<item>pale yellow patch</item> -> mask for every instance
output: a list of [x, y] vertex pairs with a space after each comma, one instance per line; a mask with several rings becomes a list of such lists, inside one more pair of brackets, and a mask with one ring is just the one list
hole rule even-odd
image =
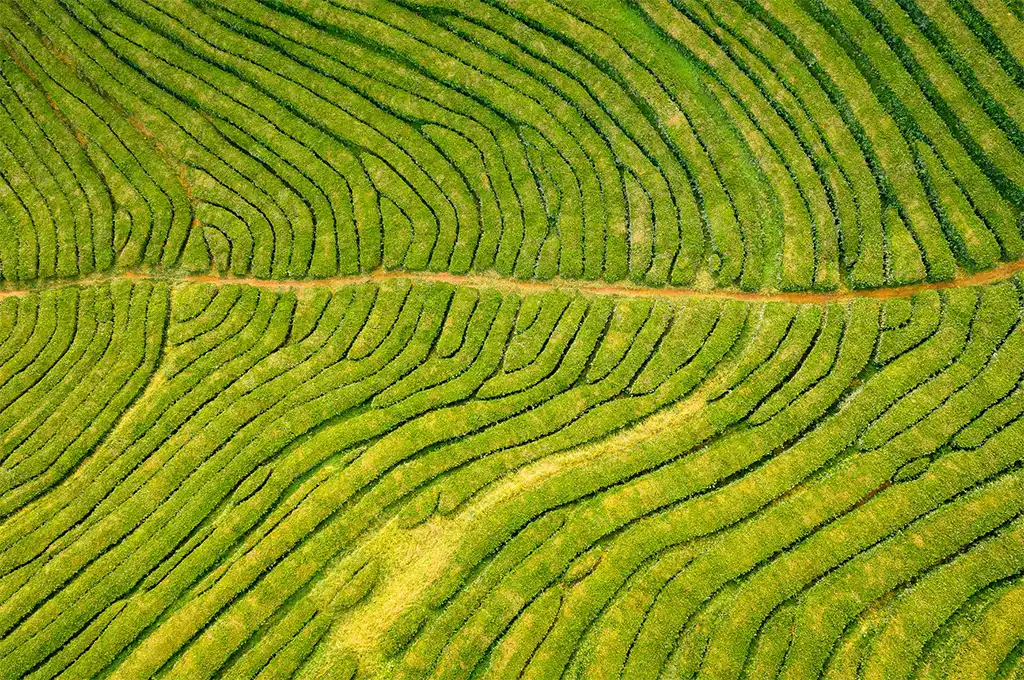
[[376, 558], [381, 569], [379, 582], [365, 602], [338, 616], [331, 637], [331, 646], [347, 648], [359, 654], [361, 668], [379, 668], [384, 662], [381, 652], [383, 637], [408, 606], [420, 598], [428, 586], [440, 577], [451, 560], [466, 529], [464, 521], [435, 516], [419, 526], [409, 529], [400, 529], [397, 519], [393, 519], [340, 563], [338, 567], [342, 572], [350, 561], [358, 562]]
[[[388, 663], [382, 653], [384, 636], [409, 606], [421, 599], [428, 587], [444, 574], [462, 541], [478, 517], [510, 501], [547, 478], [598, 459], [610, 460], [630, 456], [637, 446], [681, 427], [705, 405], [705, 390], [699, 390], [689, 398], [606, 440], [541, 459], [500, 480], [484, 491], [453, 518], [434, 516], [419, 526], [409, 529], [400, 528], [395, 518], [343, 559], [332, 571], [345, 574], [355, 571], [353, 566], [374, 558], [380, 566], [380, 580], [367, 599], [352, 609], [338, 614], [325, 653], [347, 649], [359, 655], [361, 672], [371, 674], [384, 672]], [[345, 584], [334, 582], [327, 576], [316, 594], [326, 606], [334, 592]]]

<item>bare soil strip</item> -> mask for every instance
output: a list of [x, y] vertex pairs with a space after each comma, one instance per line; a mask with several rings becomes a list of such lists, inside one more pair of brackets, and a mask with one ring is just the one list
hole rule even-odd
[[734, 289], [699, 289], [679, 287], [643, 287], [626, 282], [620, 283], [559, 279], [542, 281], [510, 279], [488, 274], [460, 274], [379, 270], [368, 274], [330, 278], [280, 280], [207, 275], [165, 274], [157, 272], [126, 272], [96, 275], [73, 279], [36, 282], [29, 286], [0, 288], [0, 299], [42, 290], [69, 286], [98, 284], [121, 280], [136, 281], [148, 280], [181, 283], [241, 284], [276, 290], [290, 289], [299, 290], [322, 287], [335, 288], [363, 283], [406, 279], [415, 281], [436, 282], [479, 288], [492, 288], [523, 293], [540, 292], [557, 289], [597, 295], [646, 298], [686, 298], [732, 300], [755, 302], [787, 302], [799, 304], [824, 304], [861, 299], [885, 299], [909, 297], [924, 291], [985, 285], [1009, 279], [1024, 270], [1024, 260], [1016, 260], [988, 270], [960, 276], [950, 281], [921, 283], [902, 286], [858, 290], [775, 292], [745, 291]]

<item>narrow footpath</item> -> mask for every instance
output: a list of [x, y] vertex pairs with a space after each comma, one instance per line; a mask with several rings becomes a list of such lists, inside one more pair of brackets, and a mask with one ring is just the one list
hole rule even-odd
[[335, 288], [362, 283], [404, 279], [427, 282], [440, 282], [477, 288], [489, 288], [526, 293], [559, 289], [587, 294], [645, 298], [683, 298], [736, 300], [754, 302], [787, 302], [801, 304], [824, 304], [861, 299], [886, 299], [908, 297], [924, 291], [985, 285], [1009, 279], [1024, 270], [1024, 259], [1006, 263], [992, 269], [961, 276], [946, 282], [927, 282], [902, 286], [857, 290], [778, 292], [745, 291], [729, 288], [707, 290], [681, 287], [646, 287], [624, 282], [618, 283], [572, 280], [557, 278], [544, 281], [510, 279], [491, 274], [470, 274], [462, 275], [446, 273], [394, 271], [379, 270], [368, 274], [330, 278], [281, 280], [208, 275], [164, 274], [157, 272], [124, 272], [112, 274], [100, 274], [74, 279], [50, 280], [19, 287], [0, 287], [0, 299], [48, 289], [70, 286], [103, 284], [119, 280], [140, 281], [148, 280], [181, 283], [243, 284], [268, 289], [309, 289], [322, 287]]

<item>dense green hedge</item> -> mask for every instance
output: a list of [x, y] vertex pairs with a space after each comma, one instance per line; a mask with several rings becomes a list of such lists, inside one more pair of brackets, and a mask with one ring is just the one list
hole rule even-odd
[[1014, 678], [1024, 673], [1024, 477], [1024, 353], [1020, 269], [1024, 248], [1024, 5], [1016, 0], [184, 0], [8, 0], [0, 23], [0, 678], [239, 678]]
[[771, 7], [745, 0], [617, 0], [600, 11], [586, 3], [424, 1], [364, 4], [238, 0], [160, 5], [139, 0], [16, 1], [2, 27], [6, 50], [0, 62], [0, 277], [11, 282], [148, 266], [269, 278], [328, 277], [375, 270], [490, 271], [519, 278], [601, 279], [651, 285], [715, 285], [778, 290], [863, 288], [949, 278], [1022, 257], [1024, 82], [1011, 19], [963, 2], [825, 0]]

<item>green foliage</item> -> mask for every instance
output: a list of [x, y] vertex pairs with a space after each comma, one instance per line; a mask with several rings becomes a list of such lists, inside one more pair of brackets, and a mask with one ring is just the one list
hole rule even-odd
[[630, 678], [1014, 678], [1024, 673], [1024, 342], [1021, 270], [1024, 241], [1024, 8], [1019, 0], [334, 0], [8, 0], [0, 19], [0, 678]]
[[768, 8], [751, 2], [615, 2], [598, 12], [585, 3], [516, 2], [504, 9], [479, 0], [372, 4], [357, 11], [301, 0], [281, 5], [242, 0], [185, 3], [159, 8], [140, 1], [17, 2], [2, 26], [6, 50], [0, 65], [0, 154], [5, 159], [0, 177], [0, 277], [15, 282], [152, 266], [273, 278], [329, 277], [376, 270], [491, 271], [520, 278], [606, 279], [660, 286], [710, 281], [746, 289], [829, 290], [944, 279], [1021, 257], [1024, 139], [1013, 19], [973, 9], [971, 4], [818, 0]]

